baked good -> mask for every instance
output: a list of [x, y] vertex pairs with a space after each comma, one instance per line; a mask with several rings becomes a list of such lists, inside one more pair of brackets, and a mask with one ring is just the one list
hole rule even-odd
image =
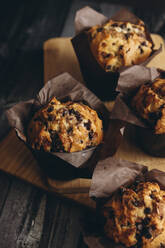
[[143, 22], [140, 20], [138, 25], [132, 24], [129, 22], [123, 22], [110, 20], [101, 26], [99, 25], [94, 26], [88, 30], [88, 34], [90, 46], [92, 52], [97, 61], [107, 73], [107, 71], [117, 72], [121, 66], [129, 66], [139, 64], [147, 59], [150, 55], [152, 51], [153, 47], [152, 41], [148, 39], [146, 34], [146, 30]]
[[162, 233], [155, 238], [152, 242], [147, 244], [145, 247], [146, 248], [165, 248], [165, 231], [162, 232]]
[[152, 182], [140, 182], [135, 187], [129, 188], [121, 187], [119, 191], [115, 194], [107, 201], [103, 207], [103, 213], [106, 219], [104, 229], [107, 236], [112, 239], [117, 243], [123, 243], [126, 247], [137, 248], [160, 247], [164, 247], [165, 241], [165, 235], [163, 239], [163, 235], [165, 232], [165, 191], [160, 189], [159, 184]]
[[88, 106], [81, 103], [71, 102], [62, 103], [53, 97], [51, 101], [44, 107], [37, 112], [35, 114], [29, 124], [27, 133], [28, 135], [28, 141], [32, 148], [40, 150], [41, 149], [52, 152], [73, 152], [80, 151], [87, 148], [97, 145], [101, 143], [103, 137], [102, 122], [99, 118], [96, 112]]
[[165, 133], [165, 79], [158, 78], [153, 82], [147, 83], [141, 86], [134, 97], [132, 99], [131, 105], [138, 115], [146, 121], [153, 128], [155, 133], [157, 134], [161, 134]]

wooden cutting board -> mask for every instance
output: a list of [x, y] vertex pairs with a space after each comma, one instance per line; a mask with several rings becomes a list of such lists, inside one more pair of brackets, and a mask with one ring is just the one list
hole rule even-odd
[[[94, 202], [89, 198], [88, 194], [91, 181], [90, 179], [76, 179], [69, 181], [56, 181], [45, 178], [32, 155], [25, 145], [17, 138], [15, 132], [11, 131], [7, 137], [0, 143], [0, 156], [1, 158], [0, 169], [8, 173], [24, 180], [45, 190], [56, 193], [76, 201], [80, 203], [91, 207], [95, 206]], [[51, 39], [45, 42], [44, 47], [44, 81], [45, 83], [54, 76], [66, 71], [81, 82], [83, 82], [77, 59], [75, 55], [69, 38], [54, 38], [56, 39]], [[138, 148], [129, 143], [127, 139], [123, 139], [123, 140], [115, 156], [132, 161], [138, 162], [142, 164], [147, 165], [150, 169], [155, 168], [165, 171], [165, 158], [154, 158], [144, 153]], [[152, 36], [156, 49], [163, 43], [163, 49], [162, 53], [155, 57], [148, 66], [153, 66], [165, 69], [165, 58], [164, 41], [160, 36], [153, 34]], [[106, 105], [111, 109], [112, 104], [107, 102]]]

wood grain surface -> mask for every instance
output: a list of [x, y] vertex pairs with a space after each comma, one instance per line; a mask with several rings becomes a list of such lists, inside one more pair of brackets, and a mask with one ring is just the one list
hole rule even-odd
[[31, 153], [25, 145], [20, 141], [16, 135], [14, 130], [9, 133], [9, 134], [0, 144], [0, 155], [1, 159], [0, 168], [1, 170], [28, 182], [34, 185], [50, 192], [55, 192], [69, 198], [73, 199], [78, 202], [82, 204], [94, 207], [94, 203], [88, 196], [89, 189], [90, 185], [90, 179], [79, 178], [69, 181], [58, 181], [47, 179], [40, 169], [36, 161], [33, 157]]
[[[36, 161], [33, 157], [31, 153], [26, 147], [16, 136], [15, 132], [13, 130], [0, 144], [0, 154], [2, 161], [0, 165], [0, 169], [8, 173], [18, 177], [48, 191], [58, 193], [66, 197], [73, 199], [79, 203], [93, 207], [95, 206], [94, 202], [89, 198], [88, 193], [90, 186], [91, 180], [89, 179], [78, 178], [73, 180], [67, 181], [57, 181], [50, 179], [45, 179], [45, 178]], [[44, 68], [45, 82], [51, 78], [65, 71], [70, 72], [74, 77], [82, 82], [83, 81], [81, 75], [78, 63], [75, 55], [69, 38], [59, 38], [48, 40], [44, 45]], [[149, 169], [156, 168], [164, 170], [165, 159], [152, 157], [148, 155], [143, 152], [138, 148], [129, 142], [125, 136], [115, 156], [121, 158], [147, 165]], [[164, 61], [165, 57], [164, 46], [163, 48], [163, 52], [156, 57], [154, 59], [148, 66], [156, 66], [165, 69]], [[163, 41], [161, 37], [157, 35], [152, 35], [156, 48], [160, 46]], [[113, 103], [107, 103], [106, 106], [110, 107]]]
[[[26, 100], [32, 98], [43, 85], [43, 42], [54, 37], [72, 37], [74, 34], [74, 17], [77, 10], [87, 5], [104, 14], [110, 17], [117, 11], [123, 7], [126, 7], [142, 19], [147, 25], [150, 31], [158, 34], [165, 38], [165, 9], [163, 0], [146, 2], [137, 0], [136, 1], [106, 0], [101, 1], [95, 0], [74, 0], [68, 1], [46, 0], [25, 1], [18, 0], [14, 1], [10, 0], [6, 0], [1, 3], [0, 14], [1, 25], [0, 26], [0, 112], [0, 139], [7, 135], [9, 128], [4, 114], [5, 110], [21, 100]], [[24, 181], [0, 171], [0, 190], [1, 194], [0, 201], [0, 248], [87, 248], [83, 241], [81, 231], [81, 218], [87, 218], [90, 213], [88, 209], [79, 205], [72, 201], [62, 198], [55, 194], [51, 194], [34, 186]], [[0, 165], [4, 160], [0, 159]], [[81, 198], [85, 197], [83, 192]], [[155, 3], [153, 8], [152, 2]], [[18, 141], [15, 140], [16, 145]]]

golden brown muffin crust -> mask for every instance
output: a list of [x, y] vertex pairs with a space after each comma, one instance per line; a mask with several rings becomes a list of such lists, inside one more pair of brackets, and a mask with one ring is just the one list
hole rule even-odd
[[165, 191], [161, 190], [158, 184], [149, 182], [144, 182], [138, 184], [136, 188], [126, 188], [122, 187], [119, 192], [114, 195], [103, 207], [103, 213], [106, 219], [106, 221], [104, 229], [107, 236], [112, 239], [117, 243], [122, 243], [127, 247], [142, 248], [147, 247], [160, 235], [165, 231]]
[[149, 83], [142, 85], [134, 97], [133, 97], [131, 105], [138, 115], [149, 123], [154, 130], [156, 134], [161, 134], [165, 133], [165, 79], [162, 79], [158, 78], [153, 83]]
[[144, 61], [148, 58], [152, 51], [152, 43], [147, 39], [145, 31], [144, 23], [140, 21], [139, 25], [132, 24], [128, 22], [121, 22], [110, 20], [102, 26], [97, 25], [89, 29], [88, 33], [90, 44], [91, 51], [98, 62], [104, 69], [106, 71], [117, 71], [122, 66], [129, 66], [140, 63]]
[[87, 148], [100, 144], [102, 140], [103, 136], [102, 126], [102, 122], [95, 111], [86, 105], [79, 103], [70, 102], [62, 103], [54, 97], [45, 107], [41, 109], [36, 113], [32, 119], [29, 124], [28, 131], [28, 141], [32, 148], [40, 150], [41, 149], [46, 151], [57, 152], [73, 152], [80, 151]]

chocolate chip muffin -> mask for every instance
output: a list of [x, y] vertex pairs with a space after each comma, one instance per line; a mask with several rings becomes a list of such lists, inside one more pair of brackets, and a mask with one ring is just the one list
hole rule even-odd
[[110, 20], [108, 22], [101, 26], [98, 25], [93, 27], [88, 30], [88, 34], [90, 46], [92, 52], [97, 61], [102, 67], [106, 72], [110, 71], [114, 72], [118, 71], [121, 66], [129, 66], [139, 64], [147, 59], [150, 55], [153, 49], [153, 45], [151, 41], [147, 37], [145, 27], [143, 22], [140, 20], [138, 25], [132, 24], [129, 22], [122, 22]]
[[163, 244], [165, 244], [165, 236], [163, 237], [164, 232], [165, 234], [165, 191], [161, 190], [158, 184], [153, 182], [142, 182], [133, 187], [129, 188], [121, 187], [119, 191], [110, 198], [103, 207], [103, 213], [106, 219], [106, 222], [104, 228], [106, 235], [117, 243], [121, 243], [128, 247], [135, 248], [160, 247], [164, 247]]
[[133, 98], [131, 104], [133, 108], [141, 118], [142, 118], [153, 128], [155, 133], [157, 134], [161, 134], [165, 133], [165, 79], [158, 78], [156, 81], [142, 85]]
[[42, 150], [50, 152], [73, 152], [80, 151], [89, 147], [96, 146], [101, 143], [103, 136], [102, 126], [102, 122], [95, 111], [86, 105], [79, 103], [70, 102], [62, 103], [54, 97], [45, 107], [36, 112], [29, 124], [27, 132], [28, 136], [28, 141], [30, 145], [33, 149]]

